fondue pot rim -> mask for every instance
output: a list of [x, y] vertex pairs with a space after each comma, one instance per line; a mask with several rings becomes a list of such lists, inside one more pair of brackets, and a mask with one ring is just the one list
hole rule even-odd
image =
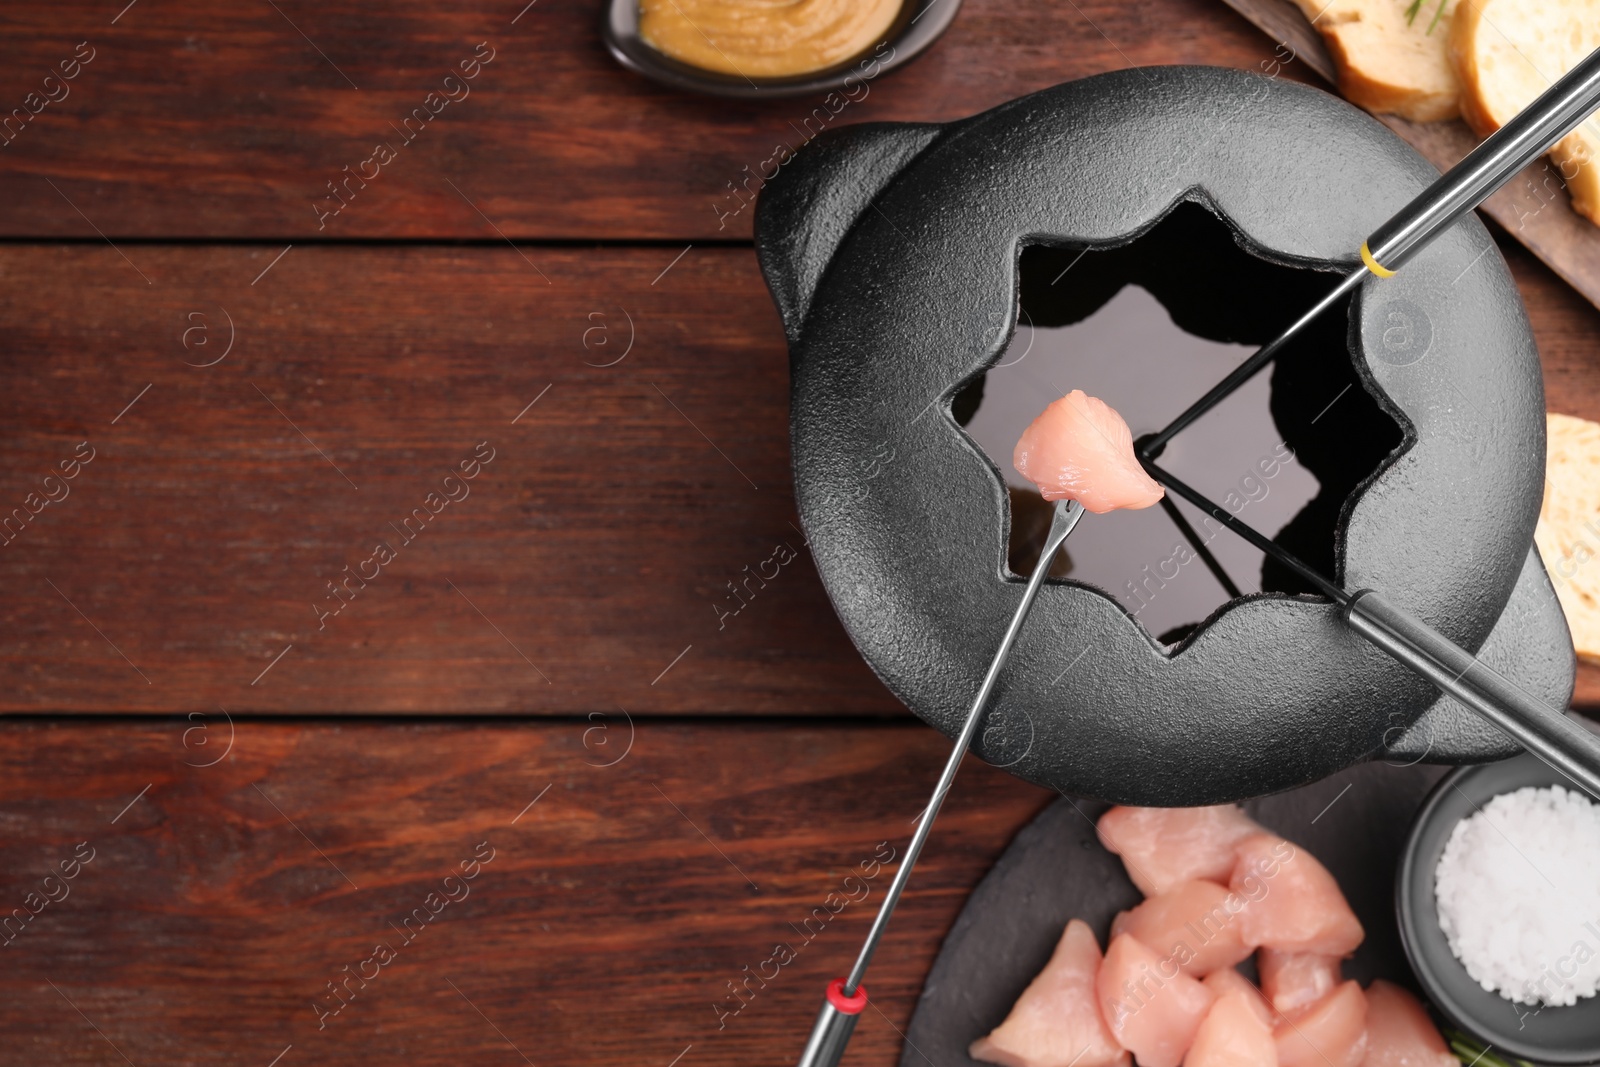
[[[1230, 225], [1249, 254], [1301, 267], [1348, 264], [1363, 231], [1423, 186], [1434, 172], [1382, 125], [1321, 92], [1234, 71], [1189, 67], [1115, 72], [1027, 96], [933, 136], [911, 127], [922, 146], [888, 171], [833, 248], [809, 249], [816, 295], [791, 305], [795, 492], [819, 569], [851, 636], [879, 676], [924, 719], [951, 733], [1015, 594], [1004, 573], [1005, 505], [997, 468], [949, 418], [948, 397], [1001, 353], [1012, 328], [984, 334], [984, 309], [1017, 306], [1017, 259], [1025, 243], [1124, 244], [1147, 231], [1180, 202], [1198, 200]], [[1111, 597], [1081, 583], [1050, 583], [1005, 678], [992, 722], [1044, 737], [1020, 757], [980, 737], [978, 752], [1036, 782], [1116, 800], [1201, 804], [1295, 786], [1370, 755], [1435, 703], [1433, 691], [1347, 633], [1325, 601], [1271, 594], [1234, 600], [1220, 609], [1172, 656]], [[1346, 504], [1338, 526], [1351, 584], [1377, 584], [1469, 648], [1483, 644], [1515, 588], [1550, 608], [1549, 583], [1528, 551], [1542, 483], [1543, 384], [1516, 290], [1500, 261], [1441, 290], [1492, 243], [1475, 220], [1443, 239], [1399, 278], [1366, 285], [1352, 306], [1350, 344], [1363, 385], [1408, 426], [1407, 440]], [[1374, 361], [1361, 325], [1398, 298], [1432, 318], [1437, 356], [1409, 368]], [[1459, 389], [1451, 374], [1497, 387], [1487, 420], [1441, 407]], [[768, 226], [767, 191], [757, 237], [776, 294], [785, 281], [772, 265], [787, 252]], [[1367, 181], [1357, 193], [1327, 176], [1343, 152], [1363, 161]], [[853, 462], [887, 440], [898, 458], [892, 476], [881, 478]], [[1042, 686], [1088, 639], [1098, 647], [1065, 686]], [[1476, 476], [1483, 496], [1469, 505], [1456, 487], [1464, 473]], [[1470, 569], [1438, 555], [1472, 545]], [[1539, 688], [1570, 686], [1555, 663]], [[1140, 773], [1169, 776], [1166, 787], [1139, 783]], [[816, 168], [795, 180], [826, 185]], [[1268, 198], [1259, 169], [1278, 178]], [[1184, 164], [1163, 174], [1164, 152]]]

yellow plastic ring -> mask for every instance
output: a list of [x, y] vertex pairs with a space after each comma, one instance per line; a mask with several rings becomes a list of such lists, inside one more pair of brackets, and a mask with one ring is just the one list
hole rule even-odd
[[1386, 268], [1379, 263], [1372, 254], [1365, 240], [1360, 249], [1360, 255], [1366, 267], [1376, 276], [1382, 278], [1393, 277], [1397, 272]]

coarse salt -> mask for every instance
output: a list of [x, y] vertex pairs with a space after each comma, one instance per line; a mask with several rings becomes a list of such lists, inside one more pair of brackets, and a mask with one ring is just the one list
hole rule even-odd
[[1526, 787], [1496, 797], [1454, 827], [1435, 871], [1435, 892], [1441, 926], [1456, 957], [1481, 986], [1519, 1004], [1569, 1005], [1600, 990], [1600, 809], [1581, 793], [1554, 786], [1542, 788]]

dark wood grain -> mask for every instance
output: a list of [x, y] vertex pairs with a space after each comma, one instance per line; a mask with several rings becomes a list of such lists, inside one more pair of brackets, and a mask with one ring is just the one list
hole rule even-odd
[[[809, 135], [820, 99], [733, 105], [666, 93], [614, 67], [599, 45], [592, 3], [480, 4], [115, 2], [12, 5], [0, 12], [0, 116], [24, 103], [82, 40], [95, 50], [63, 101], [49, 104], [0, 150], [0, 236], [44, 241], [1, 244], [0, 519], [32, 500], [40, 513], [0, 535], [0, 711], [32, 713], [0, 727], [0, 994], [0, 1062], [71, 1064], [741, 1064], [787, 1062], [798, 1052], [825, 981], [847, 967], [889, 872], [808, 941], [805, 926], [884, 841], [901, 851], [947, 743], [907, 718], [842, 634], [794, 527], [787, 438], [787, 356], [749, 247], [706, 245], [749, 236], [745, 170]], [[827, 122], [956, 119], [1052, 83], [1133, 64], [1190, 62], [1270, 69], [1273, 44], [1208, 0], [967, 1], [950, 35]], [[969, 760], [868, 982], [874, 994], [847, 1063], [891, 1063], [939, 940], [980, 875], [1050, 795]], [[1544, 354], [1551, 408], [1600, 419], [1599, 315], [1529, 256], [1508, 245]], [[496, 50], [464, 100], [451, 104], [320, 229], [314, 204], [483, 40]], [[399, 551], [334, 617], [325, 587], [381, 540]], [[795, 556], [732, 617], [727, 592], [783, 544]], [[468, 488], [409, 543], [392, 527], [452, 483]], [[464, 900], [438, 906], [447, 875], [492, 847]], [[451, 245], [504, 238], [632, 241], [633, 247]], [[444, 480], [485, 441], [494, 458], [468, 484]], [[774, 978], [744, 982], [783, 942], [801, 950]], [[396, 925], [432, 903], [440, 912], [410, 943]], [[382, 941], [396, 954], [374, 978], [351, 979]], [[445, 238], [444, 243], [362, 246], [324, 240]], [[1600, 703], [1600, 671], [1580, 675], [1579, 698]], [[748, 717], [713, 723], [661, 717], [676, 712]]]
[[[97, 454], [55, 502], [0, 548], [0, 708], [36, 712], [177, 711], [535, 713], [901, 713], [836, 623], [797, 530], [789, 479], [786, 358], [780, 329], [749, 249], [693, 249], [664, 274], [676, 250], [295, 247], [252, 286], [279, 248], [127, 246], [136, 268], [107, 246], [0, 246], [0, 271], [29, 283], [0, 288], [0, 320], [8, 324], [0, 449], [0, 499], [9, 515], [86, 439]], [[1554, 410], [1600, 419], [1599, 314], [1513, 244], [1509, 253], [1536, 329]], [[483, 440], [495, 459], [407, 546], [395, 528]], [[398, 555], [334, 617], [326, 583], [366, 560], [381, 539]], [[743, 584], [781, 544], [797, 554], [766, 586]], [[234, 350], [212, 368], [226, 341], [225, 310], [235, 326]], [[736, 605], [729, 581], [751, 598], [738, 615], [719, 616]]]
[[[119, 4], [76, 2], [9, 6], [0, 15], [0, 114], [17, 106], [80, 41], [97, 50], [61, 103], [47, 105], [0, 154], [0, 235], [94, 236], [92, 224], [108, 235], [265, 237], [450, 236], [574, 237], [699, 239], [749, 235], [748, 182], [781, 141], [796, 149], [824, 125], [883, 120], [945, 121], [966, 116], [1061, 81], [1138, 64], [1205, 63], [1254, 68], [1271, 59], [1272, 45], [1206, 0], [966, 1], [950, 30], [930, 51], [842, 106], [821, 97], [746, 104], [704, 99], [661, 89], [617, 67], [598, 40], [598, 6], [591, 0], [540, 0], [512, 24], [528, 0], [495, 4], [279, 0], [275, 5], [140, 1], [110, 26]], [[449, 104], [406, 146], [393, 129], [483, 40], [496, 52], [458, 103]], [[396, 143], [397, 157], [321, 230], [313, 205], [382, 141]]]
[[[1542, 159], [1530, 165], [1486, 201], [1481, 210], [1593, 303], [1600, 307], [1600, 229], [1571, 209], [1570, 198], [1558, 172]], [[1319, 34], [1291, 0], [1223, 0], [1276, 41], [1284, 42], [1331, 86], [1337, 83], [1335, 66]], [[1464, 158], [1480, 141], [1463, 121], [1416, 123], [1390, 114], [1377, 116], [1443, 173]]]
[[1287, 48], [1289, 53], [1316, 73], [1327, 86], [1337, 86], [1336, 66], [1319, 32], [1290, 0], [1222, 0], [1227, 6], [1242, 16], [1272, 39]]
[[[207, 710], [478, 712], [899, 712], [835, 622], [798, 529], [788, 482], [787, 361], [781, 330], [748, 249], [694, 249], [663, 274], [680, 250], [296, 247], [252, 286], [278, 247], [125, 247], [132, 265], [105, 245], [0, 247], [0, 271], [30, 283], [0, 288], [0, 320], [7, 324], [0, 494], [6, 516], [86, 439], [97, 454], [68, 485], [71, 492], [1, 547], [0, 702], [14, 711]], [[403, 524], [484, 441], [495, 458], [407, 545]], [[365, 572], [380, 540], [397, 554], [364, 589], [343, 570]]]
[[[7, 1063], [265, 1066], [292, 1044], [277, 1067], [322, 1063], [641, 1064], [680, 1067], [791, 1061], [801, 1046], [827, 981], [847, 969], [893, 867], [846, 887], [884, 841], [898, 856], [948, 744], [933, 731], [914, 725], [640, 724], [629, 753], [625, 724], [615, 715], [607, 748], [587, 722], [536, 725], [239, 724], [231, 753], [212, 767], [229, 735], [220, 715], [184, 743], [184, 723], [11, 723], [0, 728], [0, 901], [5, 909], [39, 907], [36, 918], [16, 922], [0, 951], [0, 1024]], [[924, 975], [963, 898], [1020, 827], [1051, 795], [971, 760], [949, 801], [876, 963], [850, 1063], [890, 1063]], [[460, 882], [445, 882], [485, 842], [493, 854], [458, 902], [444, 904], [428, 923], [396, 929], [432, 893], [463, 895]], [[63, 897], [60, 878], [44, 884], [82, 841], [94, 857], [66, 884], [66, 896], [40, 907], [44, 891]], [[338, 1013], [328, 986], [349, 968], [373, 976]], [[761, 967], [780, 942], [797, 951], [786, 967]], [[397, 958], [360, 968], [378, 943], [388, 943]], [[828, 894], [869, 894], [856, 904]]]

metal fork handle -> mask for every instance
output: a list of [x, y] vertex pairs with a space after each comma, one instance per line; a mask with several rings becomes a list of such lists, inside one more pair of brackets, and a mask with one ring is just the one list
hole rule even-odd
[[[839, 981], [841, 999], [856, 997], [866, 970], [913, 869], [963, 759], [972, 744], [985, 709], [1058, 550], [1084, 513], [1079, 502], [1058, 501], [1054, 508], [1052, 524], [1040, 557], [987, 671], [938, 782], [848, 977]], [[852, 1011], [840, 1011], [831, 992], [822, 1006], [799, 1062], [799, 1067], [836, 1067], [853, 1031], [857, 1015], [866, 1001]]]
[[1591, 796], [1600, 798], [1600, 738], [1559, 710], [1538, 699], [1421, 621], [1370, 589], [1357, 592], [1345, 611], [1350, 626], [1361, 636], [1512, 737]]

